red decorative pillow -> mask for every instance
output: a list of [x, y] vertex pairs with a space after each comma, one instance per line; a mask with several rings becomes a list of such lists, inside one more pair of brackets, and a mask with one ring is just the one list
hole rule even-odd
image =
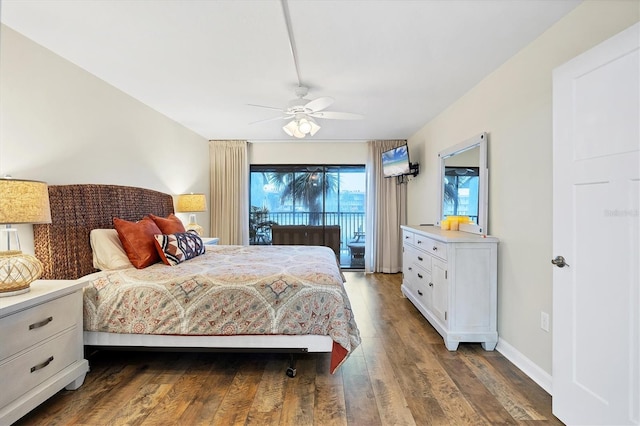
[[183, 224], [179, 218], [175, 215], [171, 214], [166, 218], [159, 217], [149, 213], [148, 217], [152, 219], [161, 231], [162, 234], [169, 234], [182, 233], [187, 232]]
[[144, 268], [160, 261], [160, 259], [155, 244], [155, 234], [163, 234], [152, 219], [146, 217], [138, 222], [131, 222], [114, 217], [113, 222], [119, 238], [131, 263], [138, 269]]

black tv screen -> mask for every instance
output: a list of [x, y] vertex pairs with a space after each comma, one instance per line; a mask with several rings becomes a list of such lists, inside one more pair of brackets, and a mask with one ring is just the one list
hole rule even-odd
[[410, 174], [410, 165], [408, 147], [406, 144], [386, 151], [382, 153], [382, 159], [383, 175], [386, 177], [400, 176]]

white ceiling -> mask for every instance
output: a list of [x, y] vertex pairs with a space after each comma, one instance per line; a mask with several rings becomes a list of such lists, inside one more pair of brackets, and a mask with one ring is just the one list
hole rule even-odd
[[[252, 141], [291, 140], [282, 130], [285, 120], [253, 124], [248, 123], [277, 116], [277, 111], [253, 107], [246, 104], [283, 107], [293, 98], [298, 82], [281, 0], [0, 0], [0, 19], [6, 25], [208, 139], [244, 139]], [[308, 99], [329, 95], [336, 100], [327, 110], [364, 114], [363, 121], [317, 120], [322, 128], [311, 140], [406, 139], [581, 2], [574, 0], [291, 0], [286, 3], [289, 10], [302, 84], [310, 87]]]

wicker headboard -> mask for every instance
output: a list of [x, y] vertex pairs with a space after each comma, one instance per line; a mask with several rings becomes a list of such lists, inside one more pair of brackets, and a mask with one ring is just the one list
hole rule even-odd
[[43, 279], [76, 279], [96, 271], [93, 266], [93, 260], [89, 237], [91, 229], [113, 228], [113, 218], [117, 217], [131, 221], [137, 221], [149, 213], [164, 217], [174, 212], [172, 195], [141, 188], [112, 185], [77, 184], [69, 185], [49, 186], [52, 224], [34, 225], [35, 256], [43, 263], [44, 268]]

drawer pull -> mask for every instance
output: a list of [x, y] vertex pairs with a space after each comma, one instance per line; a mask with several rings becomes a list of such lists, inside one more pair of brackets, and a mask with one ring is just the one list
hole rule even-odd
[[421, 240], [417, 240], [417, 244], [422, 244], [422, 241]]
[[410, 271], [414, 270], [412, 268], [412, 267], [409, 266], [408, 269]]
[[421, 280], [423, 277], [419, 272], [417, 275]]
[[433, 246], [432, 250], [435, 251], [437, 251], [439, 249], [435, 246]]
[[43, 368], [44, 368], [50, 364], [54, 359], [53, 355], [52, 357], [51, 355], [47, 360], [35, 366], [31, 367], [30, 372], [32, 373]]
[[430, 287], [433, 287], [433, 283], [431, 281], [429, 284]]
[[419, 256], [418, 255], [418, 260], [421, 261], [425, 260], [422, 258], [424, 257]]
[[423, 294], [421, 290], [418, 290], [418, 294], [421, 296], [423, 296]]
[[46, 325], [51, 322], [52, 322], [53, 318], [54, 317], [49, 317], [39, 322], [29, 325], [29, 330], [31, 330], [42, 327]]

